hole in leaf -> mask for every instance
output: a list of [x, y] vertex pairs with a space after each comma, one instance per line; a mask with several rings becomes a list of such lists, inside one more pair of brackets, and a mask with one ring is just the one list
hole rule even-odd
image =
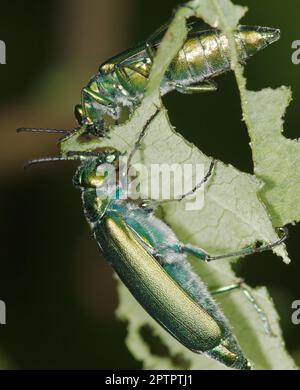
[[225, 163], [234, 165], [237, 168], [244, 172], [253, 173], [252, 152], [248, 142], [250, 142], [245, 124], [242, 121], [242, 114], [240, 104], [240, 99], [233, 73], [231, 72], [223, 76], [215, 79], [218, 85], [218, 91], [192, 95], [185, 95], [175, 92], [170, 93], [163, 98], [164, 102], [168, 109], [171, 122], [178, 132], [182, 134], [185, 139], [193, 143], [203, 152], [207, 155], [219, 159]]
[[145, 325], [140, 328], [140, 334], [148, 345], [150, 349], [150, 351], [152, 355], [156, 355], [162, 357], [169, 357], [172, 362], [174, 366], [180, 367], [182, 369], [189, 369], [190, 365], [188, 361], [184, 359], [182, 355], [178, 354], [174, 356], [170, 356], [169, 350], [161, 341], [159, 337], [153, 334], [153, 331], [149, 325]]

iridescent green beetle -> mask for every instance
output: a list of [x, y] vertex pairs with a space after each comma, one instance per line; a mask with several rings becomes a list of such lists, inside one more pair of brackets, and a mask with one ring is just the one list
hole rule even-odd
[[[118, 121], [122, 106], [126, 106], [132, 111], [141, 101], [147, 85], [154, 57], [165, 31], [164, 27], [154, 34], [146, 41], [110, 59], [100, 66], [99, 71], [82, 91], [81, 98], [81, 104], [75, 107], [75, 113], [79, 126], [79, 131], [96, 136], [103, 136], [105, 132], [104, 127], [104, 119], [106, 115]], [[172, 62], [162, 81], [161, 90], [162, 95], [174, 90], [187, 94], [214, 91], [218, 88], [211, 79], [230, 70], [231, 66], [228, 41], [224, 33], [198, 20], [188, 23], [188, 37], [184, 45]], [[280, 38], [280, 30], [266, 27], [250, 26], [239, 26], [235, 33], [235, 38], [241, 62], [244, 62], [255, 54]], [[23, 129], [19, 131], [43, 131], [43, 129]], [[67, 135], [72, 133], [61, 129], [60, 132]], [[49, 132], [58, 132], [54, 130], [45, 129]]]
[[[158, 48], [163, 35], [162, 30], [145, 42], [109, 60], [99, 67], [99, 71], [82, 91], [81, 104], [74, 109], [80, 126], [87, 125], [87, 132], [102, 136], [103, 130], [103, 116], [107, 114], [116, 120], [120, 117], [121, 106], [127, 106], [132, 110], [140, 103], [147, 85], [155, 53]], [[188, 23], [189, 32], [187, 41], [174, 59], [165, 75], [161, 85], [161, 91], [162, 95], [174, 90], [187, 94], [212, 91], [216, 90], [216, 84], [211, 79], [231, 69], [228, 41], [224, 33], [198, 21]], [[280, 38], [280, 31], [276, 29], [263, 27], [240, 26], [235, 33], [235, 37], [239, 50], [240, 60], [243, 62], [276, 40]]]
[[[258, 247], [248, 247], [240, 251], [216, 256], [212, 256], [200, 247], [181, 243], [168, 225], [154, 215], [154, 211], [159, 203], [142, 199], [132, 200], [130, 187], [124, 185], [122, 172], [128, 173], [132, 159], [146, 134], [148, 124], [159, 115], [159, 109], [151, 117], [142, 131], [132, 150], [128, 152], [127, 168], [124, 172], [120, 163], [121, 154], [115, 150], [108, 150], [88, 152], [69, 152], [66, 157], [39, 159], [30, 161], [28, 165], [41, 162], [62, 161], [79, 158], [82, 162], [73, 179], [74, 185], [80, 189], [85, 215], [101, 252], [135, 298], [154, 319], [184, 346], [196, 353], [202, 353], [233, 369], [251, 369], [250, 363], [244, 354], [227, 320], [214, 300], [213, 295], [224, 293], [240, 287], [245, 295], [254, 306], [264, 324], [268, 326], [267, 319], [247, 288], [241, 283], [221, 288], [210, 293], [197, 274], [192, 269], [187, 259], [187, 254], [206, 262], [232, 257], [244, 256], [269, 250], [283, 243], [287, 235], [286, 231], [277, 242]], [[175, 201], [180, 201], [194, 193], [211, 177], [215, 163], [212, 161], [206, 175], [193, 191], [183, 195]]]

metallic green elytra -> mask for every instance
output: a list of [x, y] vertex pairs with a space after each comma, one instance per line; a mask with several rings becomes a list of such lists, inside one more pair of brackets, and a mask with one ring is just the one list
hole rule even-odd
[[[123, 183], [122, 179], [124, 170], [120, 164], [121, 155], [118, 151], [107, 150], [98, 152], [70, 152], [68, 158], [80, 158], [82, 162], [73, 179], [73, 183], [81, 192], [85, 215], [88, 221], [99, 248], [120, 278], [135, 298], [150, 315], [175, 338], [186, 347], [196, 353], [203, 353], [229, 367], [237, 369], [251, 369], [250, 364], [240, 347], [227, 320], [202, 281], [193, 271], [187, 259], [188, 254], [207, 262], [224, 258], [247, 255], [268, 250], [282, 243], [285, 236], [275, 243], [255, 248], [251, 247], [237, 252], [219, 256], [211, 256], [201, 248], [181, 243], [169, 226], [155, 216], [154, 211], [157, 204], [147, 200], [131, 200], [131, 192]], [[146, 134], [146, 128], [144, 128], [133, 149], [129, 154], [128, 167], [143, 138]], [[213, 172], [214, 163], [212, 161], [208, 173], [199, 185], [203, 185]], [[238, 284], [213, 292], [219, 294], [242, 286]], [[248, 290], [245, 290], [251, 302], [255, 301]], [[150, 120], [155, 119], [159, 112], [158, 110]], [[257, 311], [261, 315], [261, 310], [255, 303]], [[181, 197], [179, 201], [190, 195], [190, 193]]]
[[[99, 71], [82, 91], [81, 104], [75, 107], [75, 114], [80, 126], [85, 127], [85, 132], [100, 136], [104, 134], [104, 116], [107, 115], [117, 120], [119, 118], [122, 106], [127, 106], [132, 111], [141, 100], [147, 85], [154, 57], [165, 31], [161, 29], [146, 41], [110, 59], [100, 66]], [[173, 60], [161, 83], [161, 91], [162, 95], [174, 90], [187, 94], [194, 93], [212, 91], [216, 90], [216, 85], [211, 79], [231, 69], [228, 41], [224, 33], [200, 21], [188, 22], [188, 37], [182, 48]], [[280, 30], [272, 28], [253, 26], [239, 26], [235, 33], [235, 38], [238, 49], [240, 61], [244, 62], [256, 53], [280, 38]]]

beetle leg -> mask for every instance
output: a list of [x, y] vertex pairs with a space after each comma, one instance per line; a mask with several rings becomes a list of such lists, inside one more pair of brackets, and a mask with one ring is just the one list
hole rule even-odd
[[187, 193], [183, 194], [179, 199], [175, 199], [179, 201], [180, 201], [192, 195], [197, 191], [209, 180], [213, 173], [216, 163], [216, 161], [212, 159], [209, 169], [204, 177], [192, 190]]
[[199, 84], [185, 85], [177, 83], [174, 84], [175, 89], [179, 92], [185, 94], [203, 93], [208, 92], [213, 92], [217, 90], [217, 85], [214, 81], [210, 80], [212, 81], [207, 81]]
[[216, 160], [212, 160], [209, 168], [206, 174], [202, 180], [190, 191], [182, 195], [178, 198], [174, 199], [172, 199], [153, 201], [152, 203], [157, 206], [166, 203], [168, 203], [176, 201], [181, 201], [186, 198], [193, 195], [196, 192], [209, 180], [213, 173], [216, 164]]
[[149, 42], [146, 42], [145, 45], [147, 55], [151, 62], [152, 64], [154, 59], [155, 54], [154, 50], [152, 46]]
[[127, 73], [125, 67], [117, 66], [115, 66], [115, 71], [118, 79], [120, 83], [123, 88], [127, 93], [131, 90], [132, 86], [130, 82], [130, 78], [129, 78]]
[[112, 99], [100, 94], [101, 93], [97, 93], [90, 89], [90, 88], [87, 87], [83, 89], [83, 94], [85, 94], [87, 95], [94, 100], [99, 104], [104, 106], [108, 106], [113, 104], [114, 103]]
[[213, 256], [209, 255], [202, 249], [198, 247], [189, 244], [181, 246], [181, 251], [192, 255], [204, 261], [209, 262], [228, 258], [241, 257], [254, 254], [259, 253], [270, 250], [284, 243], [288, 236], [287, 230], [285, 228], [281, 229], [283, 233], [281, 238], [275, 242], [271, 244], [264, 245], [259, 247], [248, 247], [242, 250], [221, 255]]
[[236, 290], [241, 290], [250, 303], [251, 303], [258, 314], [263, 324], [264, 330], [267, 335], [273, 335], [267, 316], [259, 305], [254, 297], [250, 291], [247, 287], [243, 279], [241, 279], [238, 283], [227, 286], [214, 290], [210, 291], [211, 296], [215, 296], [230, 292]]
[[127, 160], [128, 169], [127, 173], [129, 171], [132, 159], [135, 153], [137, 152], [141, 145], [141, 143], [146, 134], [148, 129], [149, 129], [149, 126], [159, 113], [160, 113], [161, 109], [162, 108], [157, 108], [157, 109], [153, 115], [148, 119], [145, 125], [140, 133], [138, 138], [133, 148], [129, 154], [128, 161]]
[[209, 254], [205, 260], [208, 262], [221, 259], [236, 257], [241, 257], [253, 254], [259, 253], [270, 250], [284, 243], [285, 240], [287, 239], [288, 235], [287, 229], [283, 228], [284, 229], [281, 229], [283, 233], [281, 238], [275, 242], [270, 244], [264, 245], [257, 247], [248, 247], [240, 251], [234, 252], [227, 254], [215, 256], [211, 256]]
[[212, 290], [209, 291], [212, 296], [216, 296], [224, 294], [235, 290], [240, 289], [242, 288], [243, 280], [240, 280], [238, 283], [230, 285], [216, 289]]

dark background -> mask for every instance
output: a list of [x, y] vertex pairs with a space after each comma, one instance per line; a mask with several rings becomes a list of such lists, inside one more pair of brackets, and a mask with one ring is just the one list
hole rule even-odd
[[[145, 38], [170, 17], [172, 8], [180, 1], [102, 0], [49, 0], [45, 2], [29, 0], [25, 2], [1, 1], [0, 24], [0, 38], [7, 44], [7, 65], [0, 66], [0, 159], [1, 191], [0, 211], [1, 229], [0, 298], [7, 303], [7, 326], [0, 326], [0, 368], [47, 369], [70, 369], [139, 368], [140, 364], [134, 361], [124, 345], [125, 325], [115, 321], [116, 293], [111, 271], [99, 254], [83, 216], [79, 194], [72, 186], [71, 180], [76, 164], [72, 163], [36, 167], [26, 174], [22, 170], [23, 162], [33, 157], [57, 154], [56, 137], [25, 134], [16, 136], [15, 129], [20, 126], [74, 128], [73, 107], [79, 101], [81, 89], [103, 61]], [[241, 118], [239, 99], [233, 73], [218, 78], [219, 89], [217, 93], [194, 96], [185, 96], [174, 93], [165, 98], [172, 122], [187, 139], [195, 143], [204, 152], [251, 174], [253, 169], [248, 135]], [[300, 38], [300, 30], [295, 1], [263, 0], [255, 1], [239, 0], [240, 4], [252, 6], [242, 23], [279, 27], [282, 31], [282, 40], [254, 58], [247, 64], [248, 87], [255, 90], [266, 86], [277, 87], [283, 84], [292, 86], [295, 97], [286, 115], [285, 136], [292, 138], [299, 138], [300, 68], [291, 63], [291, 42]], [[270, 291], [281, 318], [281, 325], [288, 350], [300, 365], [300, 328], [291, 324], [291, 302], [300, 298], [299, 227], [290, 227], [289, 252], [293, 262], [288, 267], [270, 253], [244, 259], [236, 268], [251, 286], [266, 285]]]

